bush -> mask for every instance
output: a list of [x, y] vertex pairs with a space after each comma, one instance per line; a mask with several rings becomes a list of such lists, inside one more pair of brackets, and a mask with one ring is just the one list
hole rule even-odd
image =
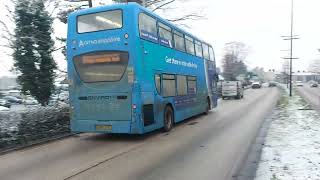
[[24, 111], [12, 111], [4, 113], [0, 113], [0, 149], [9, 148], [19, 145], [24, 145], [32, 142], [54, 137], [60, 135], [69, 133], [69, 116], [68, 114], [69, 110], [68, 106], [64, 105], [61, 105], [53, 107], [46, 107], [38, 106], [34, 108], [28, 109]]

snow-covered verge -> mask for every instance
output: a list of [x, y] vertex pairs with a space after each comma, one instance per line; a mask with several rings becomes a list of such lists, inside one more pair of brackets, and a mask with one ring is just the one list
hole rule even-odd
[[0, 112], [0, 151], [5, 149], [12, 148], [25, 145], [41, 140], [49, 138], [56, 137], [60, 135], [69, 133], [69, 123], [68, 106], [64, 105], [59, 106], [43, 107], [39, 106], [21, 111], [16, 111]]
[[255, 179], [258, 180], [320, 180], [320, 114], [316, 111], [312, 109], [310, 105], [299, 96], [294, 94], [292, 98], [288, 97], [287, 92], [284, 91], [284, 93], [276, 108], [271, 116], [272, 121], [267, 135], [265, 141], [262, 151], [261, 159], [258, 166]]

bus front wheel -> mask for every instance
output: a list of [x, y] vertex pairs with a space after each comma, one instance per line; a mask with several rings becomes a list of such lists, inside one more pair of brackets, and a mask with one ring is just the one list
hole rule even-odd
[[174, 115], [173, 110], [170, 106], [166, 106], [164, 113], [164, 130], [167, 132], [171, 130], [173, 126], [174, 120]]

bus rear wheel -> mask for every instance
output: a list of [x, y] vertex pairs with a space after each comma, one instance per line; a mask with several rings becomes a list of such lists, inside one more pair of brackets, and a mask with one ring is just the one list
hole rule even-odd
[[164, 113], [164, 131], [168, 132], [169, 131], [172, 129], [174, 121], [174, 115], [173, 110], [170, 106], [166, 106]]

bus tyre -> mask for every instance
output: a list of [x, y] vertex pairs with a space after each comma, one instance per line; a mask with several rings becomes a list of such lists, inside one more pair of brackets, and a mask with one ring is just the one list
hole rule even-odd
[[164, 113], [164, 131], [168, 132], [169, 131], [172, 129], [174, 121], [174, 115], [173, 110], [170, 106], [166, 106]]

